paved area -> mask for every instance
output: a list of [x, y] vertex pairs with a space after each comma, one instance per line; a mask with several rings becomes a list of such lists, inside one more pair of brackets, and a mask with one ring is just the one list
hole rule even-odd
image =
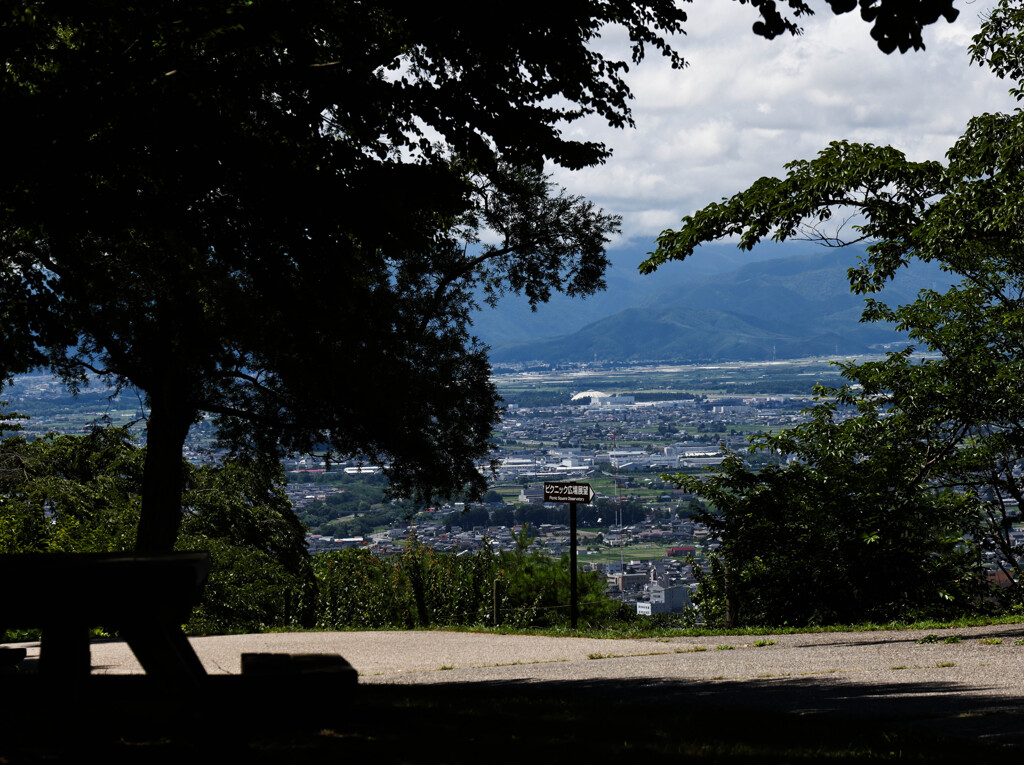
[[[986, 627], [928, 631], [892, 631], [727, 637], [683, 637], [630, 640], [574, 638], [435, 631], [334, 632], [285, 633], [192, 638], [193, 645], [210, 674], [239, 674], [242, 652], [331, 653], [343, 655], [358, 671], [362, 683], [440, 683], [486, 681], [573, 681], [599, 679], [627, 679], [706, 682], [819, 677], [848, 682], [893, 685], [936, 682], [959, 687], [963, 693], [982, 696], [1018, 695], [1024, 681], [1024, 643], [1024, 625], [999, 625]], [[142, 671], [125, 644], [118, 641], [102, 641], [92, 644], [94, 673], [130, 674]], [[29, 657], [37, 656], [38, 644], [29, 643]], [[936, 642], [918, 642], [934, 633]]]
[[[292, 633], [195, 638], [191, 641], [210, 674], [238, 674], [242, 652], [327, 653], [343, 655], [358, 671], [361, 684], [548, 684], [561, 690], [622, 698], [632, 694], [647, 701], [654, 698], [740, 710], [770, 709], [795, 713], [903, 721], [1002, 745], [1024, 748], [1024, 643], [1024, 624], [935, 631], [901, 631], [697, 638], [688, 637], [617, 640], [424, 631], [382, 632]], [[92, 644], [93, 673], [127, 674], [141, 671], [127, 647], [118, 641], [105, 641]], [[27, 644], [30, 658], [37, 655], [38, 644]]]

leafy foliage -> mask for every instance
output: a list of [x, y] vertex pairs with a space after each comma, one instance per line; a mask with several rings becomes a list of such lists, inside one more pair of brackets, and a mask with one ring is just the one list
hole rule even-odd
[[[295, 510], [299, 518], [314, 533], [327, 533], [337, 536], [355, 536], [367, 533], [376, 525], [386, 525], [407, 515], [411, 512], [404, 508], [392, 508], [380, 506], [384, 499], [388, 481], [383, 475], [355, 476], [333, 476], [329, 484], [338, 491], [327, 496], [322, 500], [316, 499]], [[348, 516], [357, 516], [347, 521], [338, 520]], [[374, 519], [366, 517], [373, 508]]]
[[[179, 530], [181, 444], [202, 411], [214, 415], [222, 439], [241, 453], [320, 450], [387, 464], [395, 490], [428, 497], [485, 488], [475, 462], [484, 456], [498, 405], [483, 347], [469, 334], [468, 317], [478, 287], [490, 298], [512, 289], [535, 303], [558, 291], [581, 295], [601, 287], [605, 244], [619, 222], [585, 201], [554, 188], [539, 169], [547, 159], [571, 168], [594, 164], [608, 153], [602, 145], [563, 138], [561, 124], [591, 113], [623, 125], [629, 115], [621, 65], [585, 47], [608, 21], [627, 29], [638, 61], [649, 47], [679, 61], [661, 34], [677, 30], [682, 16], [672, 3], [567, 6], [563, 13], [524, 14], [497, 46], [460, 7], [314, 2], [299, 8], [270, 0], [209, 6], [42, 3], [3, 9], [0, 104], [21, 116], [13, 143], [20, 148], [0, 183], [0, 283], [5, 331], [0, 357], [3, 375], [35, 365], [49, 365], [76, 390], [95, 372], [116, 388], [132, 385], [144, 392], [149, 413], [139, 549], [168, 549]], [[479, 242], [484, 227], [498, 235], [495, 245]]]
[[188, 628], [193, 633], [255, 632], [278, 626], [308, 625], [312, 622], [313, 595], [315, 584], [305, 541], [305, 528], [295, 515], [285, 494], [283, 471], [276, 461], [229, 461], [220, 466], [189, 467], [184, 497], [185, 513], [178, 549], [206, 549], [211, 553], [212, 567], [202, 600], [193, 613]]
[[[848, 272], [852, 289], [863, 294], [877, 293], [913, 259], [936, 263], [956, 281], [945, 293], [925, 289], [910, 303], [893, 308], [874, 297], [865, 301], [864, 321], [892, 321], [930, 355], [918, 359], [909, 349], [876, 362], [841, 365], [847, 386], [827, 391], [810, 424], [757, 445], [797, 456], [800, 462], [754, 474], [732, 456], [720, 477], [705, 484], [722, 513], [714, 522], [724, 538], [721, 566], [709, 572], [708, 585], [736, 595], [735, 616], [742, 620], [833, 620], [859, 608], [874, 619], [906, 609], [913, 613], [970, 605], [971, 589], [979, 574], [975, 545], [989, 552], [1014, 581], [1020, 577], [1020, 551], [1009, 534], [1024, 492], [1020, 468], [1024, 451], [1024, 333], [1024, 243], [1021, 226], [1024, 115], [1019, 112], [976, 116], [943, 162], [911, 162], [893, 148], [836, 141], [812, 160], [789, 163], [785, 179], [762, 178], [747, 190], [685, 218], [679, 231], [666, 231], [643, 268], [650, 272], [667, 260], [687, 258], [702, 242], [733, 235], [745, 249], [764, 239], [810, 238], [831, 246], [866, 243], [865, 257]], [[974, 60], [1017, 82], [1012, 92], [1022, 97], [1024, 14], [1016, 3], [1004, 2], [986, 19], [971, 48]], [[827, 589], [827, 597], [816, 599], [810, 583]], [[784, 540], [797, 546], [798, 554], [788, 555]], [[831, 559], [840, 561], [839, 571], [830, 575]], [[755, 581], [761, 589], [742, 594]]]
[[[77, 437], [52, 435], [28, 443], [22, 436], [9, 436], [0, 441], [0, 453], [4, 468], [0, 472], [0, 552], [113, 552], [129, 549], [133, 542], [138, 510], [136, 450], [128, 433], [117, 429], [96, 429], [86, 435]], [[17, 416], [4, 413], [5, 422]]]
[[[311, 618], [313, 580], [302, 528], [283, 492], [283, 474], [278, 463], [230, 461], [219, 467], [186, 465], [186, 509], [179, 549], [208, 549], [213, 564], [203, 597], [187, 628], [194, 633], [259, 631], [268, 627], [307, 623]], [[144, 453], [122, 428], [97, 428], [84, 436], [52, 435], [29, 442], [15, 434], [0, 441], [0, 553], [43, 552], [114, 552], [131, 550], [139, 517], [141, 476]], [[15, 415], [2, 414], [6, 431]]]
[[[499, 409], [484, 350], [468, 330], [468, 312], [479, 289], [490, 300], [510, 289], [536, 304], [555, 291], [584, 295], [602, 286], [605, 244], [619, 220], [552, 186], [540, 171], [546, 161], [572, 169], [598, 164], [609, 154], [606, 145], [573, 139], [568, 123], [593, 114], [616, 128], [631, 124], [625, 71], [652, 50], [683, 66], [669, 36], [681, 32], [686, 15], [672, 0], [517, 5], [494, 35], [493, 19], [456, 3], [244, 1], [129, 5], [111, 0], [9, 3], [0, 7], [0, 103], [12, 119], [0, 197], [0, 378], [34, 366], [49, 366], [77, 390], [93, 372], [115, 386], [141, 389], [149, 409], [138, 549], [170, 550], [179, 531], [182, 443], [201, 412], [213, 414], [225, 444], [262, 455], [320, 449], [388, 464], [395, 489], [424, 497], [484, 489], [477, 467]], [[907, 5], [891, 0], [861, 0], [861, 11], [883, 51], [921, 47], [921, 26], [956, 15], [949, 0]], [[753, 31], [768, 38], [798, 31], [796, 19], [812, 10], [803, 0], [786, 0], [792, 19], [770, 2], [753, 1], [761, 17]], [[626, 31], [631, 62], [607, 58], [594, 44], [609, 24]], [[828, 0], [834, 13], [851, 11], [854, 2]]]
[[[706, 477], [680, 475], [675, 478], [682, 487], [708, 498], [716, 509], [696, 513], [721, 540], [721, 547], [698, 577], [700, 584], [695, 602], [709, 623], [753, 626], [845, 624], [929, 618], [945, 618], [975, 609], [986, 591], [976, 538], [981, 536], [982, 525], [976, 500], [969, 495], [933, 484], [926, 467], [929, 438], [898, 412], [880, 416], [873, 401], [846, 402], [855, 410], [840, 418], [834, 400], [814, 407], [811, 421], [784, 433], [759, 439], [752, 449], [790, 454], [791, 462], [752, 469], [739, 454], [729, 453], [716, 474]], [[841, 400], [850, 394], [836, 392]]]
[[[538, 553], [527, 554], [524, 548], [512, 553], [494, 553], [488, 545], [470, 556], [439, 553], [412, 540], [406, 551], [391, 558], [376, 557], [365, 550], [355, 549], [316, 555], [313, 564], [319, 585], [316, 626], [328, 629], [404, 628], [492, 624], [496, 597], [500, 624], [523, 627], [534, 626], [542, 627], [568, 623], [570, 595], [568, 559], [555, 560]], [[595, 627], [614, 618], [618, 612], [616, 603], [603, 594], [603, 583], [595, 572], [580, 574], [580, 620]]]

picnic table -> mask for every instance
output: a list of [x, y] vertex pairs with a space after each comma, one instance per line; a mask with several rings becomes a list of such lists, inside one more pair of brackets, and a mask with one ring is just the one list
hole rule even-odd
[[210, 559], [206, 552], [176, 552], [167, 554], [94, 553], [51, 553], [0, 555], [0, 626], [7, 628], [37, 628], [42, 630], [39, 664], [39, 675], [78, 683], [91, 673], [89, 629], [99, 627], [117, 631], [126, 641], [147, 674], [165, 691], [195, 693], [207, 675], [182, 629], [200, 595], [209, 571]]

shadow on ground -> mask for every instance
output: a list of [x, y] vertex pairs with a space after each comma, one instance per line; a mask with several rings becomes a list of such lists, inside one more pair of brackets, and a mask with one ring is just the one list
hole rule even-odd
[[[833, 634], [834, 638], [825, 642], [819, 639], [806, 643], [808, 647], [821, 647], [825, 645], [859, 647], [875, 645], [887, 645], [920, 643], [927, 633], [923, 630], [912, 633], [903, 632], [899, 638], [900, 632], [886, 630], [879, 630], [877, 640], [865, 640], [863, 632], [856, 633], [857, 639], [851, 639], [844, 637], [847, 633], [838, 632]], [[984, 629], [984, 638], [996, 638], [1009, 642], [1024, 638], [1024, 625], [1018, 624], [992, 626]], [[960, 635], [955, 629], [940, 628], [929, 636], [935, 638], [936, 642], [956, 641]], [[967, 639], [979, 637], [974, 634]], [[794, 647], [801, 647], [799, 643]]]
[[305, 677], [298, 681], [247, 680], [239, 676], [215, 678], [197, 697], [172, 699], [152, 691], [144, 677], [93, 677], [79, 689], [39, 685], [37, 677], [0, 677], [7, 701], [0, 725], [0, 763], [55, 762], [151, 763], [243, 759], [248, 763], [336, 762], [471, 763], [517, 760], [559, 762], [620, 757], [684, 757], [696, 762], [806, 762], [878, 759], [959, 760], [982, 749], [1024, 748], [1024, 733], [1020, 732], [1024, 705], [1019, 698], [965, 696], [943, 683], [863, 685], [813, 679], [792, 679], [675, 683], [607, 681], [444, 684], [425, 686], [343, 686], [326, 677]]

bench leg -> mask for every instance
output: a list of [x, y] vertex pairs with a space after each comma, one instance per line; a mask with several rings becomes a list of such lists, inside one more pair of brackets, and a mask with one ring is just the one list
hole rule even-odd
[[148, 676], [152, 676], [166, 692], [193, 694], [201, 689], [202, 682], [206, 675], [205, 669], [179, 626], [150, 624], [121, 627], [121, 632]]
[[91, 671], [91, 661], [89, 645], [89, 628], [76, 625], [53, 625], [43, 630], [40, 648], [39, 669], [40, 674], [50, 677], [72, 678], [77, 679], [88, 677]]

